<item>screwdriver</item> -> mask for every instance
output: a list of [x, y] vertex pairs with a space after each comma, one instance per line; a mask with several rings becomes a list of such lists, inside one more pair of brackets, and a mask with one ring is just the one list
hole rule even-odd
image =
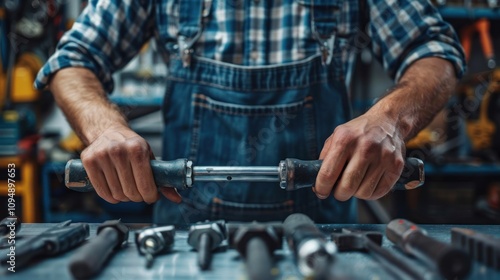
[[427, 235], [426, 231], [410, 221], [403, 219], [395, 219], [388, 223], [386, 230], [386, 237], [406, 253], [419, 259], [430, 267], [432, 267], [442, 275], [445, 279], [462, 279], [469, 273], [471, 266], [471, 260], [465, 251], [459, 248], [430, 237]]
[[225, 223], [223, 220], [195, 224], [190, 227], [187, 243], [198, 251], [198, 264], [201, 270], [207, 270], [210, 265], [212, 257], [212, 251], [216, 249], [226, 238], [226, 230]]
[[236, 249], [244, 260], [249, 280], [265, 280], [276, 279], [278, 271], [273, 267], [275, 266], [273, 258], [275, 251], [281, 249], [283, 241], [283, 229], [282, 224], [278, 222], [262, 223], [255, 222], [249, 223], [227, 223], [228, 237], [229, 235], [228, 243], [230, 247]]
[[119, 220], [108, 220], [98, 226], [96, 236], [78, 250], [69, 261], [69, 269], [74, 279], [87, 279], [97, 275], [108, 262], [114, 252], [120, 249], [127, 243], [129, 231], [128, 227]]
[[[322, 160], [310, 160], [310, 161], [288, 158], [281, 161], [278, 166], [193, 166], [193, 162], [186, 159], [180, 159], [169, 161], [163, 161], [153, 160], [150, 162], [155, 182], [158, 187], [168, 187], [178, 189], [187, 189], [192, 187], [195, 181], [218, 182], [240, 181], [255, 182], [279, 182], [280, 188], [290, 191], [313, 186], [322, 163]], [[424, 183], [424, 164], [420, 159], [414, 158], [406, 158], [403, 171], [399, 179], [393, 188], [396, 190], [406, 190], [413, 189], [420, 186]], [[66, 164], [65, 171], [65, 183], [68, 188], [76, 191], [85, 192], [92, 191], [93, 187], [83, 166], [81, 160], [73, 159]]]

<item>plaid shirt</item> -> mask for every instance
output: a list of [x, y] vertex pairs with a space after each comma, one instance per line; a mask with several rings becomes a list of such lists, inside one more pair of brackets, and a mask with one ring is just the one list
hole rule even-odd
[[[333, 51], [333, 55], [340, 55], [346, 72], [352, 67], [356, 51], [371, 44], [373, 52], [391, 77], [397, 80], [411, 63], [423, 57], [441, 57], [451, 62], [455, 67], [458, 78], [463, 75], [465, 64], [462, 49], [451, 26], [445, 22], [431, 4], [426, 0], [415, 1], [411, 0], [367, 0], [367, 35], [360, 26], [359, 2], [355, 0], [344, 1], [340, 0], [213, 0], [203, 31], [194, 48], [195, 55], [229, 63], [252, 66], [272, 65], [297, 61], [318, 53], [320, 44], [312, 37], [311, 18], [311, 3], [334, 4], [339, 6], [331, 16], [336, 18], [336, 39], [339, 47]], [[90, 68], [101, 81], [106, 91], [111, 92], [113, 88], [112, 73], [125, 65], [138, 53], [144, 43], [153, 37], [164, 42], [177, 42], [179, 13], [178, 0], [91, 0], [70, 31], [65, 34], [59, 43], [57, 50], [40, 71], [34, 85], [40, 89], [45, 87], [51, 75], [60, 69], [73, 66]], [[166, 52], [166, 59], [178, 53]]]

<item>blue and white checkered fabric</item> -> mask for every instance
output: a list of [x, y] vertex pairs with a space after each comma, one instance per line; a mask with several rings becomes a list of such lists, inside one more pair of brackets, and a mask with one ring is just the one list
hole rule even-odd
[[[151, 37], [167, 42], [177, 42], [179, 13], [179, 0], [91, 0], [72, 28], [61, 39], [56, 52], [39, 72], [35, 85], [39, 89], [45, 87], [53, 73], [65, 67], [78, 66], [91, 69], [101, 81], [106, 91], [110, 92], [113, 88], [112, 73], [131, 60]], [[312, 37], [311, 18], [311, 4], [329, 5], [329, 1], [323, 0], [213, 0], [202, 35], [194, 46], [195, 55], [229, 63], [251, 66], [272, 65], [297, 61], [318, 53], [320, 44]], [[359, 26], [360, 17], [358, 0], [332, 1], [341, 8], [336, 10], [332, 17], [336, 17], [336, 40], [340, 40], [340, 48], [333, 51], [333, 55], [341, 55], [345, 68], [352, 67], [353, 53], [370, 44], [374, 53], [391, 77], [398, 79], [411, 63], [423, 57], [442, 57], [453, 64], [459, 77], [464, 73], [465, 64], [462, 49], [451, 26], [443, 20], [428, 0], [368, 0], [368, 37]], [[167, 53], [166, 58], [175, 54]]]

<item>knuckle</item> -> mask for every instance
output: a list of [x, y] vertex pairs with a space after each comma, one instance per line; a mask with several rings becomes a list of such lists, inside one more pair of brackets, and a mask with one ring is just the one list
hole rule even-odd
[[82, 153], [80, 157], [81, 160], [84, 166], [87, 168], [91, 167], [96, 166], [99, 161], [95, 154], [86, 153]]
[[335, 176], [334, 171], [330, 169], [329, 169], [324, 168], [320, 169], [318, 173], [317, 178], [318, 181], [327, 182], [331, 182], [335, 180], [336, 179]]
[[109, 154], [114, 158], [124, 158], [126, 154], [126, 152], [123, 146], [114, 144], [116, 145], [111, 145], [109, 149]]
[[405, 161], [403, 158], [404, 157], [397, 157], [394, 164], [396, 168], [399, 172], [397, 173], [399, 173], [404, 169]]
[[335, 136], [336, 136], [335, 143], [341, 146], [341, 147], [345, 147], [349, 146], [352, 142], [353, 140], [351, 136], [344, 130], [340, 130]]
[[149, 149], [147, 143], [142, 139], [138, 138], [134, 138], [134, 139], [128, 141], [127, 144], [127, 149], [130, 155], [135, 158], [138, 159], [142, 159], [147, 158], [147, 157], [149, 153]]
[[365, 137], [365, 140], [361, 141], [360, 145], [360, 149], [363, 154], [368, 154], [370, 155], [377, 154], [380, 148], [378, 143], [370, 139], [366, 139]]

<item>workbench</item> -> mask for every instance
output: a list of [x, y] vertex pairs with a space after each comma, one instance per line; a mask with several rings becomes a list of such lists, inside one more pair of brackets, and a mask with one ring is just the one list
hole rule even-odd
[[[174, 247], [171, 253], [155, 257], [153, 268], [145, 269], [145, 258], [139, 255], [134, 242], [134, 230], [144, 227], [146, 224], [129, 224], [130, 231], [129, 238], [129, 244], [115, 255], [96, 279], [117, 279], [121, 280], [134, 279], [246, 279], [244, 263], [236, 251], [227, 247], [226, 242], [214, 255], [210, 270], [203, 272], [199, 270], [196, 260], [197, 253], [191, 249], [187, 243], [188, 232], [186, 228], [177, 228]], [[368, 254], [357, 252], [344, 252], [336, 254], [336, 259], [330, 270], [335, 279], [397, 279], [394, 275], [390, 274], [373, 258]], [[29, 266], [14, 273], [7, 271], [7, 267], [1, 267], [0, 278], [13, 279], [72, 279], [68, 267], [68, 260], [75, 251], [73, 250], [58, 256], [34, 262]], [[455, 227], [462, 227], [472, 229], [483, 233], [500, 237], [500, 225], [420, 225], [427, 231], [429, 235], [445, 242], [450, 242], [450, 228]], [[303, 279], [295, 266], [292, 253], [284, 243], [283, 249], [275, 252], [275, 259], [279, 272], [277, 279]], [[31, 237], [55, 225], [56, 224], [23, 224], [21, 229], [16, 236], [16, 244], [20, 245]], [[468, 279], [500, 279], [500, 272], [487, 267], [475, 261]], [[340, 230], [344, 227], [352, 229], [381, 231], [385, 234], [385, 225], [318, 225], [320, 229], [326, 233]], [[408, 257], [411, 262], [430, 279], [440, 279], [418, 261]], [[391, 242], [384, 237], [383, 246], [406, 258]], [[90, 238], [95, 237], [97, 224], [90, 224]], [[0, 252], [2, 256], [6, 254], [7, 250], [3, 248]]]

